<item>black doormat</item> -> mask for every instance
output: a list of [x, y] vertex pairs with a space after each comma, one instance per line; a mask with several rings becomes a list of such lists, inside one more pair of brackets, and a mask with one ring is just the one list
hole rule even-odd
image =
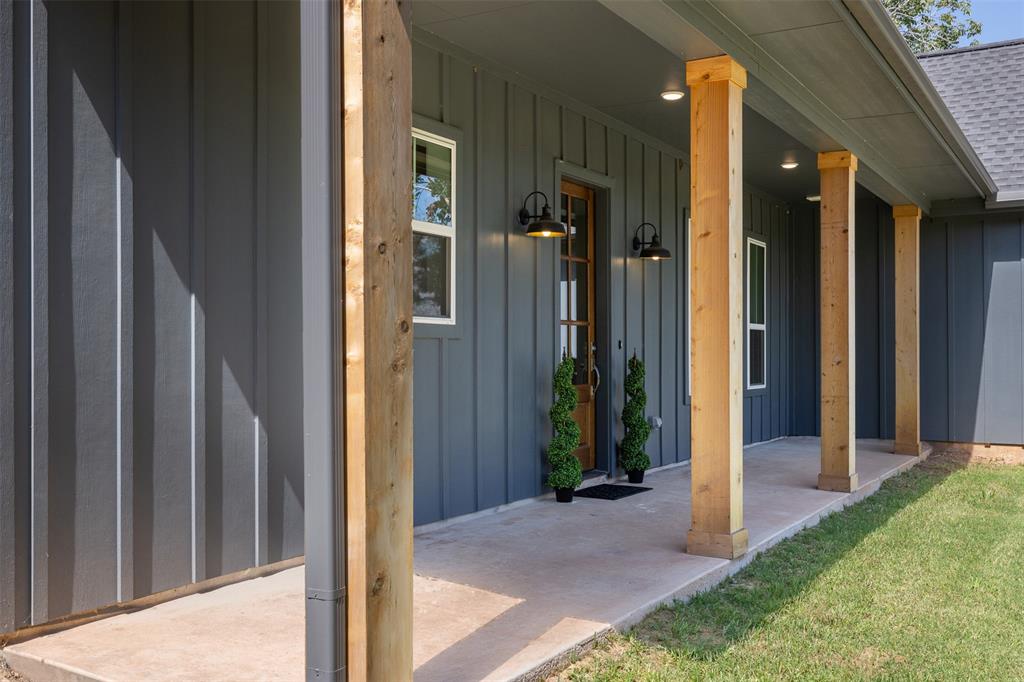
[[652, 488], [632, 485], [604, 484], [600, 484], [575, 491], [575, 496], [579, 497], [609, 500], [616, 500], [653, 489]]

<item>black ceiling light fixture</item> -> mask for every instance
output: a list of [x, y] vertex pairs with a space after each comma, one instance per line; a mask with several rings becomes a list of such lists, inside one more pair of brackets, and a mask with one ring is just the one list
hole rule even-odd
[[[635, 252], [639, 251], [639, 258], [657, 261], [671, 259], [671, 255], [670, 251], [661, 245], [660, 238], [656, 226], [649, 222], [644, 222], [636, 228], [632, 244]], [[645, 227], [650, 227], [653, 231], [653, 235], [649, 241], [645, 241], [643, 238]]]
[[[530, 193], [524, 199], [523, 205], [518, 214], [518, 219], [521, 225], [526, 226], [526, 235], [533, 237], [548, 238], [563, 238], [567, 236], [567, 231], [564, 224], [554, 219], [546, 194], [538, 190]], [[539, 194], [544, 200], [540, 215], [533, 215], [527, 208], [527, 203], [531, 197]]]

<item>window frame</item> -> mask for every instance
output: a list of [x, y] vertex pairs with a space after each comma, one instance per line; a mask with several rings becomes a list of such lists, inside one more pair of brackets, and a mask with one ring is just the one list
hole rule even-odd
[[[746, 240], [746, 295], [745, 338], [746, 356], [746, 390], [761, 390], [767, 388], [768, 351], [767, 319], [768, 315], [767, 277], [768, 261], [768, 250], [766, 241], [748, 236]], [[752, 303], [751, 290], [752, 279], [751, 274], [751, 247], [760, 247], [763, 254], [761, 291], [762, 297], [763, 323], [751, 323], [751, 307]], [[757, 384], [752, 383], [750, 362], [752, 345], [751, 336], [751, 331], [762, 331], [762, 382]]]
[[[458, 168], [458, 141], [454, 139], [425, 130], [422, 126], [414, 125], [411, 130], [410, 144], [414, 147], [416, 138], [450, 149], [451, 155], [451, 195], [450, 199], [451, 209], [451, 226], [446, 226], [419, 220], [411, 219], [412, 232], [448, 238], [448, 261], [449, 265], [448, 304], [449, 314], [445, 317], [413, 316], [414, 324], [453, 326], [457, 324], [457, 262], [458, 188], [457, 172]], [[416, 159], [413, 153], [410, 169], [414, 180]]]

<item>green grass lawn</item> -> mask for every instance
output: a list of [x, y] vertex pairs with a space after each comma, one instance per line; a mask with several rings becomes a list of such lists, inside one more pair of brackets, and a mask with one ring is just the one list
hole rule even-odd
[[737, 575], [687, 603], [659, 609], [625, 636], [613, 636], [558, 677], [573, 680], [787, 679], [936, 679], [971, 680], [1024, 679], [1024, 467], [961, 465], [953, 456], [942, 454], [883, 484], [880, 492], [765, 552]]

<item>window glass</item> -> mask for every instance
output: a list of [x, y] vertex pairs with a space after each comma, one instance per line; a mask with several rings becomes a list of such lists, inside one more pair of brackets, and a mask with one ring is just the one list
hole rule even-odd
[[749, 281], [750, 323], [755, 324], [765, 324], [765, 291], [764, 287], [765, 277], [765, 247], [751, 241], [749, 253]]
[[413, 257], [413, 300], [414, 320], [420, 323], [455, 324], [455, 251], [456, 231], [455, 142], [414, 129], [412, 137], [413, 186], [412, 199]]
[[413, 219], [438, 225], [452, 226], [452, 149], [424, 139], [414, 138]]
[[747, 388], [763, 388], [766, 384], [766, 337], [766, 244], [753, 239], [748, 239], [747, 244]]
[[749, 385], [752, 387], [765, 385], [765, 331], [762, 329], [749, 329]]
[[419, 317], [446, 318], [450, 316], [449, 302], [450, 262], [449, 264], [450, 238], [431, 234], [413, 232], [413, 314]]

